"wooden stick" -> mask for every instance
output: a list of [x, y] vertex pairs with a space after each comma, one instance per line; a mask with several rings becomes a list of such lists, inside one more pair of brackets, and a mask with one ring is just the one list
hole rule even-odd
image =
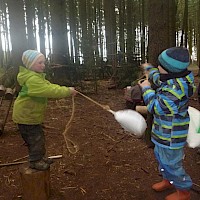
[[195, 183], [192, 184], [200, 188], [200, 185], [199, 185]]
[[[9, 166], [21, 164], [28, 162], [26, 159], [26, 161], [22, 161], [16, 162], [14, 161], [20, 160], [24, 158], [27, 158], [28, 156], [29, 155], [25, 156], [21, 158], [19, 158], [15, 160], [12, 162], [8, 163], [4, 163], [0, 164], [0, 167]], [[57, 155], [53, 156], [49, 156], [48, 158], [55, 159], [62, 158], [62, 155]]]
[[62, 155], [57, 155], [53, 156], [49, 156], [48, 158], [52, 159], [56, 159], [61, 158], [64, 156]]
[[16, 162], [6, 163], [0, 164], [0, 167], [8, 166], [22, 164], [27, 162], [29, 161], [19, 161], [21, 162]]
[[23, 159], [28, 157], [28, 155], [25, 156], [14, 160], [12, 161], [15, 162]]

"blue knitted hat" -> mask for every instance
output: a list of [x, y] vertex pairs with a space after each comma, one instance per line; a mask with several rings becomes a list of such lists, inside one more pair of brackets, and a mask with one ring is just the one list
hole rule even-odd
[[181, 72], [185, 70], [186, 70], [190, 63], [190, 58], [189, 53], [187, 48], [181, 47], [173, 47], [165, 50], [159, 55], [158, 60], [162, 68], [163, 67], [167, 72], [172, 73], [176, 73]]
[[32, 66], [40, 56], [44, 56], [43, 54], [35, 50], [27, 50], [23, 53], [22, 57], [22, 61], [23, 63], [26, 67], [26, 68], [30, 69]]

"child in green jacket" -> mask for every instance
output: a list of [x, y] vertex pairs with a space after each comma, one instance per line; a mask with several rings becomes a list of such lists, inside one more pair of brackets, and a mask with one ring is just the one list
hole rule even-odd
[[23, 53], [22, 61], [25, 66], [26, 67], [20, 66], [19, 72], [17, 76], [17, 80], [22, 88], [17, 98], [14, 103], [13, 112], [13, 121], [18, 124], [19, 130], [21, 135], [23, 139], [26, 143], [28, 147], [30, 165], [30, 169], [31, 168], [39, 170], [47, 170], [52, 162], [52, 160], [45, 157], [46, 152], [45, 145], [45, 138], [43, 130], [42, 125], [47, 104], [47, 98], [63, 98], [72, 95], [76, 95], [76, 90], [72, 87], [58, 86], [60, 85], [50, 83], [49, 81], [45, 79], [45, 74], [43, 73], [45, 68], [45, 56], [41, 53], [37, 51], [33, 50], [28, 50]]

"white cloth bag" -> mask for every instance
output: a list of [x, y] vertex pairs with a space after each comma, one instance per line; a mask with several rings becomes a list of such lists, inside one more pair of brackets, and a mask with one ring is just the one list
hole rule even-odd
[[189, 106], [188, 111], [190, 118], [189, 129], [187, 138], [187, 142], [189, 147], [192, 148], [200, 147], [200, 111], [193, 107]]
[[129, 132], [133, 134], [139, 138], [142, 137], [147, 127], [147, 126], [146, 122], [144, 118], [141, 114], [136, 111], [129, 109], [125, 109], [127, 110], [120, 110], [116, 112], [109, 110], [114, 116], [115, 118], [120, 124], [124, 129], [124, 130]]

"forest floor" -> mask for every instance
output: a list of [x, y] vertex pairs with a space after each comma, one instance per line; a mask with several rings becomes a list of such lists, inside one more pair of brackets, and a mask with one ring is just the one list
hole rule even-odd
[[[71, 98], [56, 101], [50, 100], [48, 106], [45, 123], [46, 148], [49, 156], [58, 155], [62, 155], [63, 157], [55, 160], [50, 169], [50, 196], [49, 200], [163, 200], [165, 196], [174, 191], [174, 190], [157, 193], [151, 189], [151, 185], [156, 182], [161, 180], [157, 168], [157, 163], [154, 157], [153, 149], [147, 147], [143, 139], [138, 139], [132, 135], [126, 133], [114, 118], [112, 114], [106, 111], [79, 95], [75, 96], [75, 108], [74, 117], [71, 123], [71, 128], [67, 131], [67, 135], [77, 146], [79, 150], [75, 153], [70, 153], [67, 147], [62, 134], [66, 125], [70, 118], [72, 110], [72, 102]], [[17, 159], [27, 155], [27, 148], [20, 136], [16, 125], [11, 120], [12, 109], [11, 109], [5, 129], [4, 133], [0, 136], [0, 164], [9, 163]], [[20, 177], [19, 168], [24, 164], [5, 166], [0, 168], [0, 200], [17, 200], [22, 199], [22, 186]], [[125, 108], [125, 102], [123, 96], [123, 89], [107, 89], [106, 81], [99, 83], [98, 94], [88, 94], [86, 95], [103, 105], [109, 105], [111, 109], [117, 111]], [[191, 200], [200, 200], [200, 179], [199, 168], [200, 156], [197, 152], [197, 149], [193, 149], [186, 147], [184, 165], [186, 170], [190, 175], [194, 183], [191, 193]], [[197, 100], [197, 93], [190, 100], [190, 105], [200, 110], [200, 106]], [[1, 108], [6, 110], [6, 102]], [[197, 75], [197, 70], [193, 73]], [[1, 110], [1, 117], [3, 112]]]

